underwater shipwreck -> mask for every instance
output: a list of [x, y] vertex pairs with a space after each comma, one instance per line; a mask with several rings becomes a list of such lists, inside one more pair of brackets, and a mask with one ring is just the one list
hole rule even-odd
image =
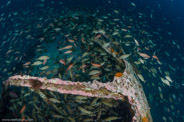
[[96, 17], [92, 14], [89, 15], [79, 12], [75, 14], [71, 12], [62, 17], [55, 19], [45, 27], [46, 26], [38, 26], [37, 29], [41, 33], [39, 38], [40, 44], [36, 48], [37, 53], [33, 60], [23, 65], [26, 73], [9, 77], [6, 81], [3, 82], [4, 86], [2, 94], [2, 98], [1, 105], [3, 118], [22, 118], [23, 120], [42, 121], [46, 121], [81, 122], [99, 121], [100, 122], [107, 121], [138, 122], [152, 122], [152, 119], [149, 106], [137, 73], [135, 71], [128, 59], [130, 54], [126, 54], [120, 44], [118, 35], [122, 35], [122, 41], [131, 40], [135, 39], [131, 35], [127, 34], [127, 31], [123, 31], [119, 34], [114, 30], [105, 30], [106, 27], [114, 26], [113, 23], [107, 24]]

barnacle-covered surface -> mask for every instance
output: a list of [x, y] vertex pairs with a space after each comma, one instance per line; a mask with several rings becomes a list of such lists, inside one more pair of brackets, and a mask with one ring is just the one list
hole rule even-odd
[[[129, 102], [129, 108], [128, 110], [132, 113], [130, 118], [130, 116], [127, 117], [131, 120], [135, 120], [140, 121], [144, 118], [146, 118], [150, 121], [152, 121], [148, 105], [143, 91], [141, 85], [137, 81], [135, 78], [134, 74], [130, 74], [131, 70], [127, 70], [127, 72], [124, 72], [124, 76], [120, 77], [115, 77], [113, 83], [107, 83], [109, 84], [102, 83], [95, 81], [92, 82], [94, 83], [82, 83], [78, 82], [62, 81], [59, 79], [54, 79], [48, 80], [45, 78], [39, 78], [27, 76], [15, 76], [11, 77], [6, 81], [3, 83], [7, 86], [11, 85], [16, 86], [30, 87], [35, 92], [39, 94], [41, 98], [47, 101], [49, 100], [48, 96], [41, 91], [41, 89], [53, 91], [61, 93], [79, 95], [87, 96], [89, 97], [108, 98]], [[51, 99], [53, 103], [54, 102], [59, 102], [61, 98], [57, 99], [59, 98], [53, 97], [56, 99]], [[83, 108], [79, 107], [80, 110], [83, 111], [87, 112], [88, 114], [92, 114], [92, 112], [90, 112]], [[114, 118], [119, 119], [119, 116]], [[132, 67], [126, 67], [130, 69]], [[8, 93], [8, 91], [5, 92]]]

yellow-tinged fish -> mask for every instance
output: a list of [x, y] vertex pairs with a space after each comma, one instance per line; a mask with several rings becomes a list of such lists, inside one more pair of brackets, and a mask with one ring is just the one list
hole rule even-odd
[[114, 10], [114, 13], [119, 14], [119, 11], [118, 10]]
[[82, 96], [76, 96], [75, 99], [84, 100], [88, 99], [88, 97]]
[[161, 81], [165, 84], [169, 86], [170, 86], [170, 82], [167, 80], [163, 78], [161, 78]]
[[113, 104], [109, 102], [105, 101], [102, 101], [103, 104], [109, 107], [113, 107]]
[[91, 103], [90, 105], [92, 106], [95, 105], [99, 98], [95, 98]]
[[171, 78], [169, 76], [165, 76], [165, 77], [168, 81], [172, 82]]
[[129, 30], [123, 28], [120, 30], [124, 31], [128, 31]]
[[73, 100], [78, 103], [86, 103], [86, 101], [77, 99]]
[[45, 66], [41, 68], [39, 69], [41, 70], [45, 70], [49, 68], [49, 66]]
[[71, 122], [75, 122], [75, 119], [71, 117], [68, 117], [68, 118]]
[[41, 65], [43, 63], [41, 61], [37, 61], [32, 64], [33, 65]]
[[37, 59], [39, 60], [47, 60], [51, 58], [47, 56], [46, 56], [42, 56]]
[[62, 103], [60, 101], [54, 98], [49, 98], [48, 100], [54, 103]]
[[89, 74], [90, 75], [94, 75], [100, 73], [100, 71], [98, 70], [92, 70], [94, 71], [90, 71]]
[[59, 78], [62, 79], [62, 77], [60, 73], [59, 74]]
[[67, 63], [70, 63], [72, 61], [73, 57], [72, 55], [70, 58], [67, 58]]
[[70, 76], [72, 80], [73, 78], [72, 70], [68, 71], [70, 72]]
[[93, 80], [96, 79], [94, 80], [99, 80], [101, 78], [98, 76], [94, 75], [89, 78]]
[[84, 108], [91, 110], [94, 110], [94, 107], [92, 106], [86, 106], [88, 105], [84, 106]]
[[83, 53], [82, 58], [88, 55], [88, 52], [84, 52], [86, 53]]
[[121, 59], [125, 59], [129, 57], [130, 55], [131, 54], [126, 54], [119, 57]]
[[114, 116], [110, 117], [108, 117], [103, 120], [105, 121], [110, 121], [120, 119], [120, 117]]
[[58, 109], [60, 108], [58, 107], [54, 104], [52, 104], [52, 106], [58, 113], [62, 113], [62, 111]]
[[107, 48], [110, 44], [111, 43], [106, 43], [102, 46], [105, 48]]
[[24, 97], [30, 96], [32, 94], [29, 92], [25, 94], [24, 93]]
[[66, 54], [72, 53], [72, 50], [69, 50], [65, 52], [63, 53]]
[[69, 49], [73, 47], [72, 45], [68, 45], [68, 46], [58, 49], [59, 50]]
[[93, 114], [93, 112], [87, 110], [81, 107], [78, 107], [80, 111], [84, 114]]
[[127, 34], [127, 35], [124, 36], [124, 38], [131, 38], [132, 36]]
[[138, 41], [134, 38], [134, 42], [135, 42], [137, 46], [140, 46]]
[[141, 74], [137, 74], [139, 78], [140, 80], [141, 78], [141, 81], [145, 82], [145, 81], [142, 75]]
[[54, 30], [57, 32], [61, 30], [61, 28], [55, 28]]

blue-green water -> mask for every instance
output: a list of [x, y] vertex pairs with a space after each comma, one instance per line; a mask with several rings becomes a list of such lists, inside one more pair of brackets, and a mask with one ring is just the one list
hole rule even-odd
[[[183, 65], [184, 61], [184, 44], [183, 42], [184, 38], [183, 34], [184, 30], [184, 17], [182, 5], [184, 5], [183, 1], [169, 0], [171, 1], [131, 1], [109, 0], [78, 0], [57, 1], [45, 0], [30, 0], [32, 1], [15, 0], [9, 1], [3, 0], [0, 4], [0, 56], [0, 75], [1, 83], [9, 77], [18, 74], [24, 74], [38, 76], [47, 76], [48, 78], [57, 77], [56, 74], [67, 69], [66, 65], [61, 71], [56, 69], [63, 65], [59, 64], [59, 59], [67, 60], [70, 56], [63, 57], [57, 50], [65, 45], [64, 40], [72, 38], [75, 36], [78, 40], [85, 39], [89, 39], [93, 34], [92, 30], [105, 30], [106, 34], [121, 44], [126, 53], [131, 53], [129, 60], [143, 76], [146, 82], [142, 82], [143, 88], [150, 106], [153, 119], [156, 122], [179, 122], [184, 121], [184, 89], [184, 69]], [[49, 68], [41, 73], [39, 69], [43, 66], [24, 68], [23, 64], [30, 61], [32, 65], [38, 57], [48, 55], [51, 58], [46, 62], [49, 64]], [[60, 31], [60, 34], [54, 34], [58, 31], [54, 30], [59, 21], [63, 22], [59, 24], [64, 25], [64, 29]], [[156, 55], [159, 60], [153, 58], [145, 59], [138, 54], [139, 51], [150, 56]], [[72, 61], [77, 60], [77, 56], [81, 56], [83, 52], [78, 52], [81, 47], [76, 50], [72, 50], [75, 57]], [[161, 79], [166, 79], [166, 75], [170, 77], [171, 81], [166, 81], [170, 83], [164, 83]], [[133, 39], [126, 39], [122, 38], [127, 34], [131, 35]], [[72, 25], [74, 31], [76, 25], [77, 30], [70, 33], [70, 27]], [[138, 45], [135, 44], [134, 39], [138, 41]], [[80, 22], [77, 21], [76, 17], [79, 17]], [[55, 23], [52, 29], [51, 23]], [[57, 43], [61, 43], [59, 48]], [[72, 17], [76, 19], [67, 19]], [[63, 79], [67, 79], [66, 75]], [[82, 18], [88, 18], [83, 20]]]

